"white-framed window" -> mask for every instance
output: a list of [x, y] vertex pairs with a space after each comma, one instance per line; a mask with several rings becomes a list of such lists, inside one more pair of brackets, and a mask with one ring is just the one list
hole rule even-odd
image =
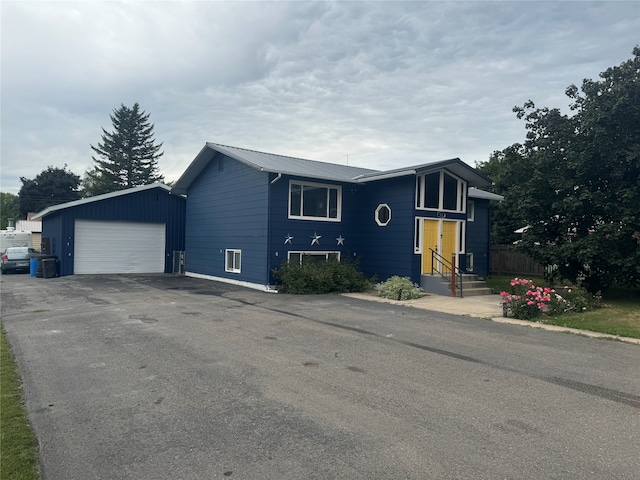
[[457, 212], [464, 212], [466, 199], [467, 182], [445, 171], [439, 171], [416, 176], [416, 208], [424, 210], [433, 210]]
[[235, 249], [225, 249], [225, 271], [235, 273], [241, 273], [241, 250]]
[[467, 221], [471, 222], [475, 221], [475, 204], [473, 200], [469, 200], [467, 206]]
[[327, 221], [341, 221], [341, 211], [342, 191], [341, 186], [297, 181], [290, 181], [289, 190], [288, 218]]
[[384, 226], [388, 225], [391, 219], [391, 210], [388, 204], [379, 204], [375, 211], [375, 219], [376, 223], [380, 226]]
[[414, 242], [414, 253], [421, 254], [423, 249], [423, 218], [417, 217], [415, 219]]
[[466, 255], [467, 265], [466, 270], [469, 272], [473, 272], [474, 270], [474, 254], [472, 253], [467, 253]]
[[288, 251], [288, 262], [296, 262], [300, 264], [312, 261], [327, 261], [331, 259], [340, 260], [340, 251]]

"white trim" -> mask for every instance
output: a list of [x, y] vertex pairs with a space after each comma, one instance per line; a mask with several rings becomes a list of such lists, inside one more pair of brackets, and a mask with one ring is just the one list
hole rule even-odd
[[[241, 273], [242, 257], [242, 249], [225, 249], [225, 272], [234, 273]], [[229, 255], [231, 252], [233, 255], [233, 262], [232, 260], [233, 265], [229, 265]], [[240, 255], [239, 256], [238, 266], [236, 266], [236, 254]]]
[[384, 172], [372, 174], [365, 174], [354, 177], [355, 181], [364, 183], [368, 181], [388, 179], [392, 178], [396, 178], [401, 176], [416, 175], [416, 169], [408, 169], [395, 172], [390, 172], [384, 173]]
[[[384, 203], [378, 205], [375, 211], [374, 216], [376, 222], [379, 226], [383, 227], [387, 226], [390, 222], [392, 217], [392, 213], [391, 209], [388, 204]], [[386, 222], [383, 222], [379, 220], [378, 216], [382, 208], [386, 208], [388, 211], [388, 218]]]
[[423, 243], [424, 217], [415, 217], [414, 224], [414, 254], [423, 254]]
[[469, 187], [468, 192], [468, 198], [474, 198], [491, 200], [500, 201], [504, 200], [504, 197], [493, 193], [484, 191], [474, 187]]
[[467, 263], [466, 268], [467, 266], [466, 271], [473, 272], [474, 270], [474, 256], [473, 252], [468, 252], [470, 253], [466, 253], [466, 259]]
[[226, 283], [244, 287], [262, 291], [269, 293], [278, 293], [278, 290], [273, 288], [269, 285], [263, 285], [255, 283], [243, 281], [235, 280], [227, 278], [208, 275], [191, 272], [185, 272], [185, 276], [202, 279], [216, 281], [223, 283]]
[[[415, 216], [414, 221], [414, 254], [419, 255], [429, 254], [424, 251], [424, 221], [429, 220], [438, 221], [438, 240], [437, 251], [441, 253], [442, 249], [443, 222], [455, 222], [456, 226], [454, 233], [455, 237], [455, 245], [454, 252], [456, 256], [457, 266], [459, 267], [460, 254], [465, 254], [466, 248], [466, 226], [464, 220], [449, 219], [443, 218], [423, 217]], [[419, 240], [419, 245], [415, 245], [416, 240]], [[417, 233], [415, 229], [418, 228]]]
[[331, 253], [337, 255], [337, 260], [340, 261], [341, 257], [341, 251], [299, 251], [293, 250], [287, 252], [287, 261], [290, 261], [291, 254], [299, 254], [301, 257], [301, 263], [302, 261], [302, 256], [306, 255], [311, 256], [320, 256], [325, 255], [327, 261]]
[[[433, 211], [457, 213], [465, 213], [466, 209], [467, 190], [468, 182], [449, 171], [445, 170], [440, 170], [416, 175], [415, 209], [422, 211]], [[427, 192], [426, 191], [426, 175], [439, 174], [438, 185], [439, 185], [438, 198], [438, 208], [419, 206], [425, 204]], [[444, 175], [448, 175], [457, 181], [456, 194], [456, 210], [444, 209]], [[420, 198], [417, 197], [420, 192]]]
[[474, 222], [475, 220], [475, 202], [472, 200], [468, 200], [467, 203], [467, 221], [470, 222]]
[[[301, 180], [289, 180], [288, 197], [288, 201], [287, 218], [297, 220], [306, 220], [332, 222], [341, 222], [342, 206], [342, 185], [310, 182]], [[320, 217], [304, 216], [304, 186], [323, 188], [327, 189], [327, 215], [330, 215], [330, 204], [329, 206], [330, 189], [335, 189], [337, 193], [336, 217]], [[300, 185], [300, 215], [291, 215], [291, 189], [293, 184]]]

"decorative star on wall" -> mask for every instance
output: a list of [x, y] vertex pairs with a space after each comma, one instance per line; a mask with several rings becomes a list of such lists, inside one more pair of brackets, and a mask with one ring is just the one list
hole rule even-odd
[[338, 237], [336, 237], [338, 247], [340, 245], [344, 245], [344, 242], [345, 238], [341, 235]]
[[317, 232], [314, 232], [314, 235], [310, 236], [311, 240], [312, 239], [311, 244], [313, 247], [314, 243], [315, 245], [319, 245], [319, 240], [321, 237], [321, 235], [318, 235]]
[[285, 246], [287, 244], [292, 244], [292, 239], [295, 238], [288, 233], [286, 237], [283, 238], [285, 238], [284, 242]]

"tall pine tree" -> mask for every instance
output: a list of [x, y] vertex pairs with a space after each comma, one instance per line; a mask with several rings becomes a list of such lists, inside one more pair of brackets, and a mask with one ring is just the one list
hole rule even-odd
[[94, 167], [86, 172], [83, 179], [84, 196], [91, 196], [121, 190], [132, 187], [150, 184], [164, 179], [158, 168], [158, 159], [165, 153], [160, 151], [162, 143], [155, 145], [154, 132], [154, 125], [149, 122], [150, 115], [141, 110], [137, 102], [130, 109], [123, 104], [110, 115], [114, 130], [111, 134], [103, 128], [102, 141], [95, 147], [91, 145], [92, 150], [97, 154], [91, 157], [95, 163]]

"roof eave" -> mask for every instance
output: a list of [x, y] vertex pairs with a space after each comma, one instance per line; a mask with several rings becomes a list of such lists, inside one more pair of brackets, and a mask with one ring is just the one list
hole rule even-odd
[[376, 173], [377, 174], [361, 175], [353, 179], [357, 183], [366, 183], [371, 181], [375, 181], [399, 177], [403, 176], [416, 175], [416, 169], [404, 169], [406, 170], [395, 171]]
[[184, 172], [171, 188], [171, 193], [174, 194], [187, 195], [187, 190], [191, 184], [193, 182], [215, 155], [215, 150], [207, 143], [200, 151]]

